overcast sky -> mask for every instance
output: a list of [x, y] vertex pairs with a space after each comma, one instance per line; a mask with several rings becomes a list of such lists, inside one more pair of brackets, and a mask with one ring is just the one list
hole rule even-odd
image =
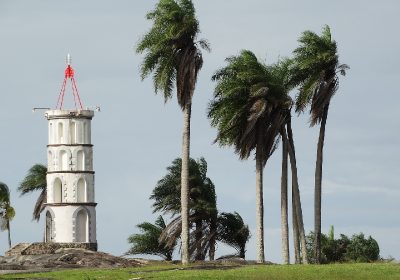
[[[33, 207], [39, 193], [20, 197], [16, 189], [30, 167], [36, 163], [46, 164], [47, 122], [42, 112], [31, 113], [33, 107], [55, 107], [63, 79], [66, 53], [71, 53], [78, 90], [85, 106], [100, 106], [101, 110], [92, 120], [92, 141], [94, 145], [94, 168], [96, 172], [97, 231], [99, 250], [119, 255], [128, 250], [127, 236], [138, 231], [134, 226], [144, 221], [153, 222], [158, 214], [153, 214], [148, 198], [156, 183], [166, 172], [166, 168], [173, 159], [180, 156], [182, 116], [175, 97], [165, 105], [161, 95], [155, 96], [151, 78], [142, 82], [139, 76], [139, 66], [143, 57], [134, 53], [135, 45], [152, 24], [144, 17], [154, 6], [156, 1], [12, 1], [0, 1], [0, 179], [12, 189], [12, 203], [16, 210], [16, 216], [11, 225], [13, 243], [42, 241], [44, 224], [31, 221]], [[200, 73], [193, 101], [191, 144], [191, 157], [204, 156], [208, 163], [208, 174], [216, 186], [219, 211], [239, 211], [254, 235], [248, 244], [247, 259], [255, 259], [255, 163], [253, 159], [239, 161], [232, 148], [220, 148], [212, 143], [216, 134], [205, 114], [215, 85], [210, 79], [215, 70], [225, 65], [224, 59], [244, 49], [252, 50], [261, 60], [271, 63], [284, 56], [290, 56], [301, 33], [307, 29], [319, 33], [324, 24], [328, 24], [337, 43], [341, 63], [351, 66], [346, 77], [341, 77], [340, 87], [331, 104], [328, 118], [324, 152], [322, 222], [324, 233], [334, 224], [336, 236], [342, 233], [349, 235], [362, 232], [377, 239], [383, 257], [392, 256], [400, 260], [400, 191], [399, 187], [400, 157], [399, 83], [400, 79], [400, 40], [398, 36], [400, 3], [396, 1], [273, 1], [255, 0], [196, 1], [195, 5], [202, 32], [200, 36], [209, 40], [213, 52], [203, 54], [204, 66]], [[294, 131], [305, 225], [307, 232], [313, 228], [313, 184], [318, 127], [309, 128], [308, 116], [294, 117]], [[280, 262], [280, 170], [281, 152], [279, 148], [268, 162], [264, 174], [266, 243], [266, 260]], [[7, 233], [0, 232], [0, 255], [7, 249]], [[233, 253], [233, 249], [218, 246], [217, 256]]]

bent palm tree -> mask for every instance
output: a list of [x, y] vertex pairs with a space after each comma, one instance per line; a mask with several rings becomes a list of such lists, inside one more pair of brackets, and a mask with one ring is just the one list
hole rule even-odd
[[322, 178], [323, 149], [327, 116], [331, 99], [337, 90], [339, 85], [339, 79], [338, 74], [345, 75], [346, 71], [349, 67], [345, 64], [339, 64], [336, 41], [332, 40], [329, 26], [324, 26], [321, 36], [309, 31], [303, 32], [299, 39], [300, 46], [294, 50], [294, 63], [292, 73], [291, 83], [296, 86], [300, 86], [298, 94], [296, 98], [296, 112], [303, 112], [310, 104], [310, 126], [320, 124], [319, 141], [318, 139], [317, 154], [315, 176], [315, 196], [314, 205], [315, 211], [314, 220], [315, 226], [314, 231], [315, 237], [314, 241], [316, 262], [320, 263], [321, 245], [321, 200]]
[[286, 94], [285, 101], [280, 108], [280, 113], [284, 118], [280, 132], [282, 139], [282, 167], [281, 190], [281, 217], [282, 239], [282, 252], [284, 263], [289, 263], [288, 234], [288, 212], [287, 208], [288, 204], [287, 200], [287, 160], [289, 156], [292, 174], [292, 193], [293, 209], [294, 233], [299, 235], [299, 240], [302, 246], [303, 263], [307, 264], [306, 238], [304, 228], [299, 188], [293, 135], [291, 127], [291, 111], [293, 102], [288, 92], [293, 88], [290, 82], [290, 71], [293, 61], [284, 57], [270, 67], [271, 76], [270, 74], [271, 83], [281, 92], [281, 94]]
[[47, 167], [41, 164], [34, 164], [29, 170], [27, 176], [23, 180], [18, 188], [22, 195], [36, 191], [40, 191], [40, 194], [34, 207], [33, 214], [33, 220], [39, 221], [41, 212], [43, 211], [45, 207], [44, 205], [47, 199], [47, 180], [46, 182]]
[[248, 226], [244, 224], [242, 217], [236, 212], [232, 213], [228, 213], [222, 212], [218, 217], [218, 240], [236, 249], [239, 257], [245, 259], [246, 245], [250, 237], [250, 232]]
[[156, 93], [159, 91], [163, 92], [165, 101], [171, 98], [174, 85], [176, 82], [177, 100], [183, 112], [182, 173], [181, 176], [182, 185], [181, 190], [182, 240], [182, 263], [186, 265], [189, 261], [189, 210], [188, 206], [189, 200], [189, 169], [190, 147], [190, 123], [192, 98], [194, 91], [198, 73], [202, 66], [203, 62], [202, 56], [200, 48], [209, 50], [208, 43], [204, 40], [196, 41], [199, 33], [199, 24], [196, 18], [193, 3], [189, 0], [160, 0], [155, 9], [147, 14], [147, 19], [153, 20], [153, 25], [149, 32], [145, 35], [137, 45], [136, 52], [141, 53], [145, 52], [145, 56], [141, 66], [141, 77], [143, 79], [153, 73], [153, 80]]
[[8, 232], [8, 240], [9, 248], [11, 248], [11, 240], [10, 225], [10, 221], [14, 218], [15, 214], [15, 209], [11, 206], [10, 201], [10, 193], [9, 189], [7, 185], [1, 182], [0, 183], [0, 227], [1, 231], [7, 230]]
[[162, 232], [166, 227], [165, 222], [161, 215], [160, 215], [155, 222], [155, 224], [153, 224], [146, 222], [137, 225], [137, 228], [143, 233], [139, 234], [133, 234], [128, 238], [128, 242], [132, 244], [132, 246], [126, 254], [129, 255], [144, 254], [155, 255], [162, 257], [168, 261], [172, 260], [173, 247], [175, 247], [175, 245], [171, 248], [167, 247], [165, 243], [159, 242], [159, 239]]
[[[217, 214], [215, 187], [210, 178], [207, 177], [207, 163], [203, 157], [197, 160], [190, 159], [189, 166], [189, 225], [195, 224], [195, 230], [190, 239], [190, 255], [196, 251], [195, 259], [204, 259], [206, 250], [208, 249], [212, 260], [214, 256], [216, 232]], [[181, 211], [180, 193], [181, 189], [181, 175], [182, 169], [181, 159], [177, 157], [167, 169], [167, 173], [157, 184], [149, 199], [154, 199], [153, 208], [154, 206], [154, 212], [161, 211], [165, 214], [178, 215]], [[182, 230], [182, 217], [178, 216], [169, 224], [162, 235], [160, 240], [164, 240], [169, 245], [174, 245]]]
[[280, 129], [285, 120], [285, 116], [281, 114], [282, 107], [291, 106], [284, 89], [275, 81], [274, 72], [270, 67], [258, 61], [252, 51], [244, 50], [237, 56], [233, 56], [226, 59], [228, 65], [216, 72], [212, 78], [217, 84], [215, 88], [214, 97], [209, 106], [208, 113], [212, 126], [217, 127], [218, 133], [216, 140], [221, 146], [233, 146], [240, 159], [247, 159], [255, 149], [256, 163], [256, 198], [257, 262], [264, 263], [264, 236], [263, 213], [263, 168], [276, 147]]

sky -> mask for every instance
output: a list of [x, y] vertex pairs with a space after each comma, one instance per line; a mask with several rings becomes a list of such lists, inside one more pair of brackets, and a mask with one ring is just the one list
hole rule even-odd
[[[0, 3], [0, 180], [10, 186], [12, 203], [17, 213], [11, 224], [12, 242], [37, 242], [43, 239], [44, 223], [32, 221], [32, 211], [39, 192], [21, 197], [16, 189], [34, 163], [46, 164], [47, 122], [42, 111], [31, 112], [33, 107], [55, 107], [64, 76], [66, 53], [71, 54], [78, 89], [84, 106], [102, 108], [92, 120], [92, 140], [94, 147], [95, 188], [97, 207], [97, 237], [99, 250], [120, 256], [129, 249], [128, 235], [139, 232], [135, 225], [145, 221], [154, 222], [159, 213], [152, 213], [150, 195], [158, 180], [166, 174], [166, 168], [181, 152], [182, 114], [174, 96], [166, 105], [161, 95], [155, 95], [151, 78], [140, 80], [139, 69], [143, 56], [135, 53], [135, 45], [152, 25], [144, 16], [155, 7], [156, 1], [33, 1], [7, 0]], [[398, 83], [400, 79], [400, 40], [398, 36], [400, 2], [396, 1], [288, 1], [252, 0], [207, 1], [194, 0], [201, 31], [199, 38], [207, 38], [213, 51], [203, 53], [204, 64], [199, 76], [193, 100], [191, 140], [191, 154], [193, 158], [205, 157], [208, 163], [208, 175], [216, 185], [218, 210], [227, 212], [238, 211], [253, 233], [247, 248], [247, 259], [255, 259], [255, 163], [252, 157], [242, 162], [230, 147], [222, 148], [212, 143], [217, 133], [206, 116], [207, 106], [212, 98], [215, 85], [211, 80], [212, 73], [225, 65], [225, 58], [237, 54], [243, 49], [249, 49], [267, 63], [274, 63], [281, 57], [289, 56], [298, 45], [297, 40], [303, 31], [310, 30], [319, 33], [327, 23], [338, 46], [339, 60], [351, 67], [346, 77], [340, 77], [340, 88], [332, 100], [328, 117], [324, 150], [322, 216], [322, 231], [326, 233], [334, 224], [336, 238], [341, 233], [350, 236], [361, 232], [378, 240], [382, 256], [400, 259], [400, 186], [399, 182], [400, 162], [400, 129]], [[308, 115], [294, 116], [293, 126], [305, 227], [306, 233], [313, 229], [313, 189], [318, 127], [309, 128]], [[282, 259], [280, 245], [280, 182], [281, 152], [280, 147], [268, 162], [264, 171], [265, 253], [267, 260], [279, 263]], [[7, 249], [7, 233], [0, 231], [0, 255]], [[234, 249], [218, 244], [217, 256], [233, 253]]]

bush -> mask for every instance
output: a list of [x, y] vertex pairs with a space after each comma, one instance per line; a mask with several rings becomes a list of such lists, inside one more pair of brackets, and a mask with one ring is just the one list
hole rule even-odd
[[[379, 260], [379, 246], [376, 240], [370, 236], [367, 240], [362, 233], [353, 235], [350, 240], [345, 234], [341, 234], [339, 239], [334, 239], [334, 230], [332, 225], [329, 235], [321, 234], [321, 263], [350, 262], [369, 262]], [[314, 233], [310, 232], [306, 237], [307, 255], [310, 263], [315, 263], [313, 243], [314, 243]]]

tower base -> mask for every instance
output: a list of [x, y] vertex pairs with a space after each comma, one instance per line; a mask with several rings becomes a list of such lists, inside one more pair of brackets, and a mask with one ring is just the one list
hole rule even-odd
[[94, 251], [97, 251], [97, 243], [66, 243], [44, 242], [36, 242], [29, 244], [25, 243], [21, 243], [16, 245], [5, 253], [5, 256], [22, 255], [33, 255], [52, 254], [56, 253], [57, 250], [62, 249], [68, 249], [72, 248], [77, 249], [82, 249]]

